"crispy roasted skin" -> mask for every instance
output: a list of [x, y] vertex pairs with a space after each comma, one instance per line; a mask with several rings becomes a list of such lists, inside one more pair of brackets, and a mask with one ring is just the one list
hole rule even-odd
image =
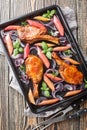
[[36, 56], [31, 54], [30, 54], [26, 60], [25, 62], [26, 68], [26, 73], [28, 76], [28, 78], [32, 79], [33, 83], [33, 93], [35, 98], [37, 98], [39, 94], [38, 91], [38, 85], [42, 78], [43, 72], [43, 64], [41, 60], [39, 60], [41, 59]]
[[59, 72], [62, 78], [67, 82], [71, 84], [76, 84], [74, 85], [81, 84], [83, 80], [83, 76], [82, 72], [79, 71], [76, 66], [72, 65], [70, 65], [66, 63], [61, 59], [60, 59], [56, 53], [54, 52], [53, 51], [52, 56], [56, 61], [59, 66]]
[[54, 36], [47, 35], [47, 29], [43, 28], [45, 29], [41, 29], [33, 26], [28, 25], [24, 27], [22, 26], [17, 29], [19, 37], [21, 40], [22, 41], [26, 42], [30, 44], [31, 44], [38, 41], [44, 40], [52, 42], [56, 44], [59, 44], [59, 39], [56, 37], [52, 37]]

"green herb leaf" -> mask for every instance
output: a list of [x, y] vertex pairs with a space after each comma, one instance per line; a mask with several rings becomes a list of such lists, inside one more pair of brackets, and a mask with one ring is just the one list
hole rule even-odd
[[65, 51], [64, 51], [66, 55], [69, 55], [73, 52], [69, 49]]
[[20, 47], [19, 50], [20, 53], [24, 53], [22, 52], [24, 51], [22, 47]]
[[43, 41], [42, 44], [42, 48], [43, 50], [47, 50], [48, 48], [48, 44], [47, 46], [46, 42]]
[[44, 88], [43, 87], [39, 88], [43, 91], [44, 91]]
[[49, 89], [47, 86], [47, 85], [43, 80], [41, 90], [46, 91], [50, 90]]
[[84, 78], [85, 83], [87, 83], [87, 80]]
[[20, 47], [20, 41], [19, 40], [15, 40], [17, 41], [13, 42], [13, 48], [15, 49]]
[[42, 87], [45, 88], [47, 88], [47, 84], [43, 81], [42, 83]]
[[49, 10], [47, 10], [47, 14], [50, 14], [52, 12]]
[[50, 46], [47, 50], [48, 51], [52, 51], [53, 50]]
[[46, 90], [45, 92], [44, 90], [44, 96], [49, 97], [50, 97], [50, 92]]
[[46, 13], [42, 15], [44, 18], [48, 18], [48, 14]]
[[45, 54], [47, 53], [47, 50], [45, 50], [41, 51]]
[[57, 74], [55, 72], [51, 73], [55, 76], [57, 76]]
[[13, 55], [16, 56], [19, 52], [18, 48], [17, 47], [15, 50], [14, 48]]
[[27, 24], [26, 20], [25, 22], [21, 22], [22, 27], [23, 26], [26, 26]]
[[87, 88], [87, 84], [86, 83], [84, 87]]
[[51, 52], [48, 51], [46, 54], [46, 56], [49, 57], [47, 58], [51, 60], [52, 58], [52, 56]]
[[47, 11], [47, 12], [42, 15], [42, 16], [46, 18], [50, 18], [53, 17], [54, 14], [56, 14], [56, 10], [50, 10], [52, 11], [48, 10]]
[[52, 75], [58, 76], [59, 74], [59, 72], [57, 71], [52, 73], [54, 74]]
[[45, 91], [48, 91], [49, 90], [48, 86], [46, 89], [45, 87]]
[[50, 16], [54, 16], [52, 15], [56, 14], [56, 10], [51, 10], [50, 15]]
[[51, 30], [50, 29], [49, 34], [53, 36], [54, 32]]
[[24, 65], [20, 65], [20, 69], [24, 71], [25, 72], [26, 71], [26, 67]]

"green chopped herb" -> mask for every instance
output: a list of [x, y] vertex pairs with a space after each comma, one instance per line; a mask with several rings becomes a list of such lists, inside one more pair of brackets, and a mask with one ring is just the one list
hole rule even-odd
[[17, 39], [14, 43], [13, 41], [13, 49], [14, 47], [13, 55], [15, 56], [20, 53], [24, 53], [22, 52], [24, 51], [20, 44], [20, 40]]
[[48, 14], [46, 13], [42, 15], [44, 18], [48, 18]]
[[26, 20], [25, 22], [21, 22], [22, 27], [23, 26], [26, 26], [27, 24]]
[[52, 51], [52, 48], [50, 47], [46, 50], [48, 51]]
[[49, 34], [53, 36], [54, 34], [55, 33], [51, 30], [50, 29]]
[[44, 90], [44, 96], [49, 97], [50, 97], [50, 92], [46, 90], [45, 92]]
[[51, 54], [52, 55], [50, 51], [49, 50], [46, 54], [46, 57], [47, 55], [48, 59], [51, 59], [52, 58]]
[[87, 83], [87, 81], [84, 77], [84, 82]]
[[46, 18], [50, 18], [53, 17], [54, 14], [56, 14], [56, 10], [50, 10], [52, 11], [48, 10], [47, 11], [47, 12], [42, 15], [42, 16]]
[[24, 53], [22, 52], [24, 51], [22, 47], [20, 47], [19, 50], [20, 53]]
[[87, 88], [87, 84], [86, 83], [84, 87]]
[[41, 90], [46, 91], [50, 89], [48, 88], [46, 83], [43, 81], [42, 84]]
[[14, 48], [13, 55], [16, 56], [19, 52], [17, 47], [15, 50]]
[[41, 51], [45, 54], [47, 53], [47, 50], [45, 50]]
[[47, 84], [43, 81], [42, 83], [42, 87], [45, 88], [47, 88]]
[[47, 14], [50, 14], [51, 11], [49, 10], [47, 10]]
[[87, 88], [87, 81], [84, 77], [85, 86], [83, 87]]
[[48, 47], [47, 43], [43, 41], [42, 44], [43, 53], [47, 56], [48, 59], [51, 59], [51, 54], [52, 48], [50, 47]]
[[50, 16], [54, 16], [52, 15], [56, 14], [56, 10], [51, 10], [50, 15]]
[[20, 47], [20, 41], [19, 40], [15, 40], [17, 41], [13, 42], [13, 48], [15, 49]]
[[24, 71], [25, 73], [26, 69], [24, 65], [20, 65], [20, 69]]
[[48, 48], [48, 44], [47, 46], [46, 42], [43, 41], [42, 44], [42, 48], [43, 50], [47, 50]]
[[42, 88], [41, 86], [42, 94], [43, 92], [44, 96], [49, 97], [50, 95], [49, 87], [47, 85], [43, 80], [42, 84]]
[[44, 89], [47, 91], [50, 89], [48, 87]]
[[65, 51], [64, 51], [66, 55], [69, 55], [73, 52], [69, 49]]
[[58, 76], [58, 73], [54, 72], [52, 73], [54, 76]]

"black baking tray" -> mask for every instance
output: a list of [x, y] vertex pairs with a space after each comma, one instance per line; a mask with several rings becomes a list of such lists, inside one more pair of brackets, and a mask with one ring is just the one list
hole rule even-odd
[[[72, 47], [76, 54], [76, 59], [81, 63], [80, 68], [80, 69], [84, 75], [84, 76], [86, 80], [87, 74], [87, 69], [85, 60], [82, 54], [80, 49], [79, 48], [78, 44], [73, 35], [71, 31], [63, 14], [60, 7], [57, 5], [54, 5], [46, 7], [42, 9], [40, 9], [38, 10], [25, 15], [21, 16], [17, 18], [15, 18], [12, 20], [10, 20], [6, 22], [0, 24], [0, 33], [6, 26], [10, 25], [15, 24], [27, 19], [27, 18], [31, 18], [37, 15], [39, 15], [47, 11], [48, 10], [55, 9], [57, 10], [57, 14], [63, 26], [65, 31], [65, 35], [67, 36], [68, 40], [72, 46]], [[87, 94], [87, 89], [86, 89], [79, 94], [76, 95], [63, 100], [59, 102], [52, 105], [44, 106], [40, 107], [39, 105], [39, 107], [31, 104], [28, 99], [27, 94], [27, 90], [25, 88], [24, 84], [21, 83], [19, 78], [18, 75], [18, 74], [12, 61], [8, 54], [8, 52], [6, 46], [3, 44], [4, 42], [2, 38], [1, 32], [0, 35], [2, 41], [1, 43], [4, 49], [4, 51], [10, 64], [10, 66], [11, 66], [16, 78], [19, 85], [24, 95], [25, 99], [29, 105], [31, 109], [32, 112], [38, 114], [36, 113], [40, 113], [50, 110], [55, 110], [53, 109], [63, 106], [61, 107], [66, 107], [64, 106], [69, 105], [74, 101], [79, 99]]]

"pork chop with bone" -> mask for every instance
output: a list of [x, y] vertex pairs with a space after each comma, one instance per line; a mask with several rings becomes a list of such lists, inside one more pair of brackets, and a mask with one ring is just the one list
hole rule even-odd
[[[17, 27], [19, 28], [17, 29], [20, 40], [28, 43], [31, 44], [35, 42], [43, 40], [52, 42], [56, 44], [59, 44], [59, 39], [57, 37], [53, 37], [53, 36], [47, 34], [47, 30], [45, 26], [38, 22], [30, 20], [27, 21], [30, 21], [28, 25], [24, 26]], [[39, 26], [38, 25], [38, 24], [42, 26], [41, 27]], [[34, 23], [36, 24], [33, 24]]]

